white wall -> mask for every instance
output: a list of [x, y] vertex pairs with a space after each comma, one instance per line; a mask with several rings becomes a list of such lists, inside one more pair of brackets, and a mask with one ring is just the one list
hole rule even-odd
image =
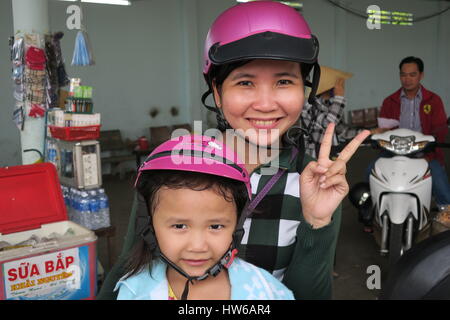
[[14, 34], [13, 25], [11, 1], [0, 1], [0, 151], [0, 167], [2, 166], [18, 164], [21, 160], [20, 139], [19, 131], [12, 120], [13, 103], [12, 90], [11, 71], [10, 54], [8, 44], [8, 37]]
[[[183, 50], [182, 13], [180, 1], [170, 0], [168, 1], [139, 1], [129, 7], [87, 4], [83, 5], [84, 21], [91, 41], [96, 62], [96, 66], [84, 67], [74, 67], [70, 65], [77, 31], [68, 31], [65, 25], [67, 17], [65, 10], [69, 3], [52, 1], [50, 8], [51, 26], [52, 30], [65, 30], [62, 47], [69, 76], [81, 78], [84, 84], [94, 86], [94, 109], [102, 114], [103, 129], [121, 129], [124, 135], [134, 139], [143, 134], [148, 134], [148, 127], [189, 121], [188, 106], [183, 98], [184, 79], [183, 68]], [[181, 113], [176, 117], [172, 117], [169, 112], [171, 106], [177, 106]], [[152, 107], [159, 108], [160, 112], [157, 117], [151, 118], [148, 113]]]
[[[102, 129], [120, 129], [125, 137], [135, 139], [144, 134], [148, 136], [148, 127], [153, 126], [190, 122], [208, 117], [205, 109], [201, 106], [200, 97], [206, 88], [201, 74], [203, 42], [210, 24], [221, 11], [234, 4], [235, 0], [147, 0], [137, 1], [130, 7], [84, 4], [85, 23], [92, 43], [97, 64], [92, 67], [70, 67], [75, 40], [76, 31], [67, 30], [65, 23], [67, 16], [65, 10], [70, 3], [49, 0], [50, 20], [52, 31], [65, 31], [65, 36], [62, 40], [62, 48], [69, 76], [82, 78], [85, 84], [94, 86], [94, 109], [102, 114]], [[327, 0], [304, 0], [304, 15], [321, 43], [320, 63], [353, 72], [355, 76], [347, 83], [348, 110], [380, 105], [384, 97], [399, 88], [398, 64], [402, 58], [408, 55], [417, 55], [425, 61], [425, 79], [422, 84], [440, 95], [446, 105], [447, 114], [450, 115], [450, 61], [450, 10], [440, 17], [417, 23], [413, 27], [383, 25], [380, 30], [367, 30], [366, 21], [333, 6]], [[11, 1], [0, 1], [0, 40], [0, 78], [0, 146], [3, 151], [0, 155], [0, 166], [20, 164], [19, 134], [11, 120], [12, 106], [9, 53], [6, 40], [13, 31]], [[408, 0], [355, 0], [339, 2], [363, 12], [371, 4], [377, 4], [381, 9], [413, 12], [416, 17], [435, 12], [449, 4], [436, 1]], [[160, 114], [153, 119], [147, 114], [152, 107], [160, 108]], [[173, 118], [169, 111], [172, 106], [179, 106], [180, 114]]]
[[[357, 109], [374, 106], [380, 106], [384, 98], [400, 87], [398, 66], [402, 58], [411, 55], [420, 57], [424, 60], [425, 72], [424, 86], [440, 95], [444, 102], [448, 115], [450, 115], [450, 83], [447, 76], [450, 71], [450, 23], [450, 10], [440, 16], [422, 22], [418, 22], [411, 26], [402, 26], [382, 25], [380, 30], [369, 30], [366, 26], [366, 20], [356, 16], [332, 5], [327, 0], [304, 0], [304, 14], [314, 34], [318, 36], [320, 44], [319, 62], [324, 65], [333, 66], [354, 73], [354, 77], [346, 82], [346, 92], [348, 100], [347, 110]], [[364, 13], [369, 5], [376, 4], [383, 10], [408, 12], [413, 13], [415, 18], [422, 17], [440, 11], [450, 4], [446, 4], [437, 1], [415, 0], [397, 0], [393, 1], [381, 0], [364, 0], [342, 1], [338, 3]]]

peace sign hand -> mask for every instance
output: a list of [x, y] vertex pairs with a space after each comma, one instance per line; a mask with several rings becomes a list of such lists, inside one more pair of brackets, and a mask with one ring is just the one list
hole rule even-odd
[[322, 141], [317, 161], [311, 161], [304, 169], [300, 176], [300, 197], [304, 219], [315, 228], [319, 228], [329, 224], [333, 213], [349, 191], [349, 187], [345, 177], [346, 171], [346, 164], [356, 151], [361, 143], [370, 135], [370, 131], [365, 130], [357, 135], [341, 152], [338, 158], [334, 161], [329, 159], [332, 144], [332, 140], [335, 124], [331, 122], [327, 128]]

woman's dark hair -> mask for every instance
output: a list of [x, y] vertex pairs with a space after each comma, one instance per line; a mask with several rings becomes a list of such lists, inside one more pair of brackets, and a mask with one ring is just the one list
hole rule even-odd
[[[152, 216], [158, 203], [158, 191], [163, 187], [171, 189], [188, 189], [197, 191], [212, 190], [229, 202], [233, 202], [236, 206], [237, 220], [242, 212], [248, 199], [248, 192], [244, 183], [236, 180], [209, 174], [194, 172], [170, 170], [156, 170], [142, 172], [137, 186], [137, 190], [144, 198], [147, 204], [149, 216]], [[141, 237], [135, 244], [125, 264], [124, 274], [128, 277], [138, 273], [148, 266], [150, 268], [153, 261], [156, 257], [146, 242]]]
[[399, 66], [400, 72], [403, 65], [403, 64], [408, 63], [415, 63], [417, 66], [420, 73], [422, 73], [424, 70], [424, 64], [421, 58], [410, 56], [405, 58], [400, 62]]

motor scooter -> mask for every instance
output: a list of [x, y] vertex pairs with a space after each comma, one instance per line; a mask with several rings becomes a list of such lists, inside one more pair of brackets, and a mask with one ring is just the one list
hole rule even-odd
[[389, 266], [393, 266], [404, 252], [411, 248], [417, 239], [423, 238], [430, 224], [430, 212], [432, 185], [432, 178], [428, 164], [424, 157], [425, 153], [433, 149], [436, 145], [434, 137], [407, 129], [395, 129], [371, 136], [371, 146], [383, 149], [383, 154], [375, 163], [370, 173], [369, 183], [359, 183], [353, 187], [349, 194], [349, 199], [360, 211], [360, 215], [364, 216], [374, 222], [374, 233], [380, 245], [380, 253], [384, 255], [389, 254]]

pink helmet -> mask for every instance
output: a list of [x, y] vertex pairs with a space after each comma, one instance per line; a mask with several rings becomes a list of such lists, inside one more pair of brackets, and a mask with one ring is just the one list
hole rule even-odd
[[135, 185], [136, 185], [140, 176], [143, 171], [152, 170], [173, 170], [197, 172], [220, 176], [243, 182], [246, 186], [248, 194], [251, 199], [251, 191], [249, 175], [243, 164], [239, 159], [235, 152], [231, 150], [221, 142], [211, 137], [198, 135], [184, 135], [167, 141], [163, 143], [154, 150], [140, 167], [138, 173]]
[[[306, 85], [312, 87], [307, 102], [314, 104], [317, 89], [320, 77], [320, 68], [317, 61], [319, 50], [319, 43], [316, 37], [312, 34], [308, 25], [303, 16], [294, 9], [281, 3], [272, 1], [255, 1], [236, 5], [228, 9], [216, 18], [208, 32], [204, 48], [204, 56], [203, 73], [209, 89], [202, 96], [202, 104], [208, 109], [216, 113], [219, 129], [231, 128], [219, 109], [206, 104], [207, 96], [213, 92], [212, 87], [213, 75], [211, 71], [213, 66], [219, 66], [234, 62], [256, 59], [269, 59], [293, 61], [301, 63], [301, 72]], [[314, 70], [311, 80], [306, 79], [314, 66]]]
[[312, 34], [308, 25], [300, 13], [288, 6], [277, 2], [267, 1], [256, 1], [236, 5], [223, 12], [213, 23], [207, 35], [204, 50], [204, 60], [203, 71], [204, 75], [208, 75], [212, 65], [220, 65], [236, 61], [259, 58], [268, 59], [276, 59], [294, 61], [312, 65], [317, 62], [319, 47], [317, 38]]

